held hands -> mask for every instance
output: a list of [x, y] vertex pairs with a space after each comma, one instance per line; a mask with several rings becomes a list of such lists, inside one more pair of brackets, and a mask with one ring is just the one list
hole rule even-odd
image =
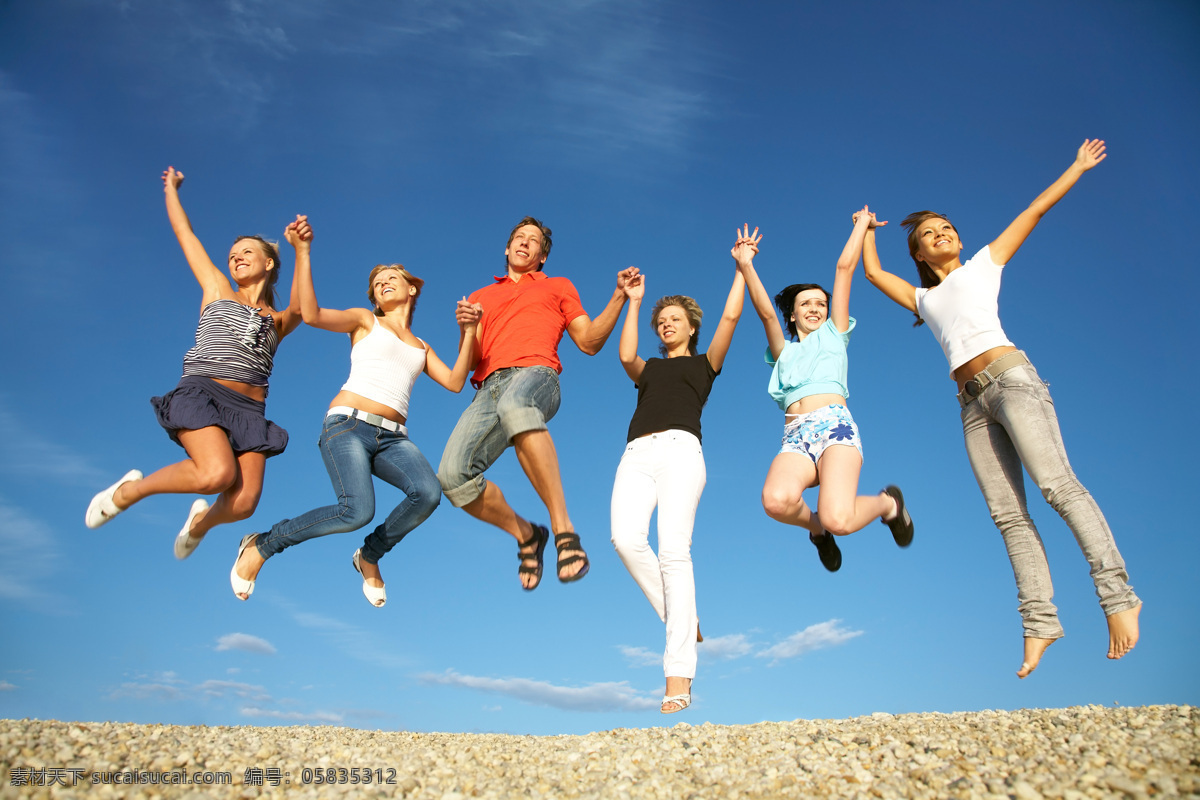
[[878, 221], [874, 212], [870, 212], [868, 206], [864, 205], [863, 209], [853, 214], [852, 219], [855, 224], [858, 224], [861, 216], [865, 214], [867, 219], [867, 229], [869, 230], [888, 225], [887, 221]]
[[165, 190], [177, 190], [183, 182], [185, 178], [183, 173], [175, 170], [174, 166], [169, 166], [162, 174], [162, 179]]
[[640, 302], [644, 297], [645, 291], [645, 276], [639, 272], [626, 280], [623, 287], [623, 291], [630, 301], [636, 301]]
[[481, 304], [477, 303], [470, 303], [465, 296], [456, 304], [456, 321], [464, 333], [471, 331], [477, 328], [479, 322], [482, 316], [483, 310]]
[[640, 271], [637, 266], [631, 266], [618, 272], [617, 281], [617, 290], [624, 292], [627, 282], [639, 275]]
[[750, 234], [748, 223], [741, 229], [735, 229], [736, 241], [731, 253], [739, 269], [752, 265], [753, 256], [759, 252], [758, 245], [762, 238], [757, 227]]
[[1094, 167], [1106, 158], [1105, 147], [1104, 141], [1099, 139], [1093, 140], [1085, 139], [1083, 143], [1077, 152], [1075, 163], [1082, 171], [1087, 171]]
[[284, 236], [287, 241], [295, 248], [307, 247], [311, 242], [313, 235], [313, 231], [308, 221], [307, 216], [298, 214], [295, 221], [291, 222], [285, 229]]

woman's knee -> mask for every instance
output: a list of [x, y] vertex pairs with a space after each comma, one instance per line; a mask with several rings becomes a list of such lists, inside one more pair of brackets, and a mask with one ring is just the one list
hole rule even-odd
[[208, 495], [222, 493], [234, 485], [238, 477], [238, 470], [235, 462], [218, 460], [196, 464], [198, 482], [196, 493]]
[[442, 496], [442, 488], [439, 479], [430, 472], [427, 480], [420, 481], [415, 484], [409, 497], [414, 506], [414, 510], [424, 518], [432, 514], [440, 503]]
[[231, 499], [228, 504], [228, 512], [235, 522], [250, 518], [254, 514], [261, 496], [258, 492], [252, 495], [239, 494]]
[[763, 509], [768, 516], [774, 519], [789, 518], [803, 508], [803, 500], [793, 492], [781, 487], [768, 486], [763, 489], [761, 498]]

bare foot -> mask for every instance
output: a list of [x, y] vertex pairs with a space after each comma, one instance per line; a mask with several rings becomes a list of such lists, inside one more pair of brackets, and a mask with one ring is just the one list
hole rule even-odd
[[1024, 660], [1020, 670], [1016, 673], [1019, 678], [1023, 679], [1033, 672], [1037, 667], [1046, 649], [1057, 640], [1053, 639], [1034, 638], [1026, 637], [1024, 641]]
[[[692, 679], [681, 677], [669, 677], [666, 678], [666, 687], [665, 696], [690, 695], [690, 691]], [[686, 701], [674, 701], [664, 702], [660, 709], [662, 713], [673, 713], [685, 709], [690, 703], [690, 698]]]
[[1110, 637], [1110, 645], [1107, 657], [1111, 659], [1120, 659], [1135, 647], [1139, 637], [1139, 624], [1138, 619], [1142, 607], [1140, 603], [1136, 607], [1108, 616], [1107, 620]]

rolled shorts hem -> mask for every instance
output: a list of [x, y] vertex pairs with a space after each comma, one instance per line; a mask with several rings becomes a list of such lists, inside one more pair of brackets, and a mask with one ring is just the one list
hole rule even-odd
[[480, 474], [461, 486], [447, 489], [443, 486], [443, 493], [447, 500], [456, 508], [461, 508], [483, 495], [488, 480]]

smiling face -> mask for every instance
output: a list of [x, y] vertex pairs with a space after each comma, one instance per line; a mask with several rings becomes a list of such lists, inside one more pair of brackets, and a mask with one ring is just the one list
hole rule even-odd
[[397, 268], [386, 267], [373, 271], [370, 282], [370, 293], [372, 302], [380, 309], [386, 311], [403, 304], [416, 295], [417, 289], [408, 282], [403, 274]]
[[954, 226], [947, 220], [941, 217], [931, 216], [917, 224], [910, 235], [910, 250], [915, 261], [936, 264], [941, 264], [957, 258], [963, 247], [962, 243]]
[[655, 322], [656, 333], [668, 350], [673, 350], [681, 345], [686, 346], [694, 333], [694, 329], [690, 323], [685, 309], [677, 305], [667, 305], [660, 311]]
[[541, 228], [535, 224], [524, 224], [515, 229], [511, 236], [505, 251], [508, 267], [511, 271], [523, 274], [539, 270], [546, 260], [548, 254], [544, 250], [544, 240]]
[[275, 268], [275, 262], [261, 242], [252, 238], [241, 238], [236, 241], [230, 251], [228, 261], [229, 270], [234, 282], [240, 285], [255, 280]]
[[791, 320], [795, 326], [798, 336], [802, 338], [818, 329], [828, 319], [828, 300], [824, 291], [820, 289], [806, 289], [797, 293], [794, 299]]

